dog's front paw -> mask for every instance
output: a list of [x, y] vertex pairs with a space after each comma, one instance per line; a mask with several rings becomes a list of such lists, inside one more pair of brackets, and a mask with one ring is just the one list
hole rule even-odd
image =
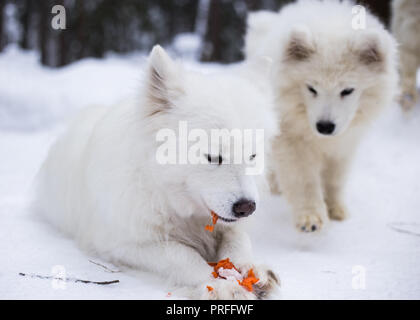
[[298, 230], [299, 231], [308, 233], [309, 232], [313, 232], [320, 231], [325, 224], [327, 223], [328, 219], [327, 215], [324, 213], [320, 213], [316, 212], [314, 213], [307, 213], [299, 214], [297, 217], [296, 226]]
[[256, 295], [242, 287], [237, 281], [221, 279], [216, 279], [200, 288], [201, 294], [201, 299], [210, 300], [254, 300], [257, 298]]
[[278, 276], [270, 268], [265, 265], [256, 265], [249, 263], [243, 264], [238, 264], [237, 266], [240, 272], [243, 277], [247, 277], [249, 270], [253, 269], [252, 270], [256, 278], [259, 279], [257, 283], [253, 284], [253, 292], [257, 299], [263, 299], [268, 297], [278, 289], [280, 285], [280, 281]]
[[346, 205], [344, 205], [340, 203], [335, 203], [328, 206], [329, 219], [336, 220], [341, 221], [347, 218], [348, 216], [348, 212], [345, 206]]
[[267, 298], [273, 293], [280, 287], [280, 281], [278, 276], [271, 269], [264, 265], [253, 266], [254, 275], [260, 280], [253, 286], [254, 290], [254, 293], [257, 297], [259, 299]]

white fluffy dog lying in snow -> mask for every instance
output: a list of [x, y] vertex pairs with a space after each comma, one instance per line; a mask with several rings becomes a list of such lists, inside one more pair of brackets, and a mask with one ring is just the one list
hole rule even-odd
[[274, 189], [279, 188], [288, 200], [295, 215], [297, 229], [306, 232], [318, 231], [330, 219], [342, 220], [348, 215], [341, 196], [350, 160], [363, 133], [382, 108], [390, 105], [397, 91], [396, 45], [393, 39], [376, 17], [366, 11], [366, 28], [358, 29], [357, 21], [360, 17], [355, 16], [352, 2], [304, 0], [286, 6], [278, 13], [262, 11], [251, 14], [248, 20], [248, 32], [246, 38], [246, 54], [248, 59], [258, 55], [265, 55], [272, 58], [275, 64], [272, 80], [276, 96], [276, 102], [282, 134], [275, 140], [273, 163], [275, 174], [273, 181]]
[[[245, 217], [253, 213], [258, 200], [257, 181], [262, 176], [246, 175], [247, 164], [224, 164], [231, 155], [225, 140], [218, 145], [216, 154], [196, 154], [206, 164], [159, 164], [156, 157], [161, 143], [156, 141], [157, 132], [164, 127], [178, 133], [179, 121], [186, 121], [191, 129], [203, 129], [208, 132], [212, 129], [265, 129], [264, 140], [255, 143], [269, 143], [269, 139], [275, 134], [277, 125], [272, 114], [273, 104], [266, 85], [256, 86], [252, 82], [263, 83], [265, 76], [259, 63], [243, 66], [235, 76], [232, 71], [206, 76], [185, 70], [157, 46], [150, 55], [147, 78], [139, 101], [108, 108], [93, 108], [85, 110], [65, 134], [53, 146], [39, 174], [37, 208], [49, 221], [76, 240], [82, 248], [114, 263], [151, 271], [169, 279], [172, 284], [188, 288], [187, 295], [193, 298], [238, 299], [251, 299], [265, 296], [277, 286], [277, 279], [273, 272], [262, 266], [253, 266], [250, 241], [244, 230]], [[215, 279], [207, 262], [214, 262], [227, 257], [244, 273], [252, 266], [259, 280], [253, 292], [249, 292], [235, 281]], [[265, 159], [263, 153], [245, 152], [255, 150], [255, 145], [243, 149], [244, 156], [255, 162], [257, 158]], [[204, 229], [211, 219], [210, 210], [219, 215], [219, 222], [212, 233]], [[207, 285], [214, 289], [210, 292]]]
[[416, 79], [417, 71], [420, 66], [420, 1], [412, 0], [394, 0], [392, 3], [392, 31], [396, 38], [399, 44], [400, 58], [401, 66], [400, 64], [402, 83], [402, 91], [401, 104], [404, 109], [409, 110], [419, 101], [419, 96], [416, 85]]

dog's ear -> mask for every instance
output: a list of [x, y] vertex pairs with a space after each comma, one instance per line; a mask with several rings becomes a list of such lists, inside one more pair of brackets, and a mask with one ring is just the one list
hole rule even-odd
[[297, 26], [292, 29], [289, 37], [288, 42], [286, 46], [285, 59], [287, 61], [295, 62], [299, 62], [307, 60], [311, 57], [311, 55], [315, 53], [315, 46], [311, 38], [311, 33], [306, 27], [302, 26]]
[[157, 45], [153, 47], [153, 48], [149, 56], [146, 93], [147, 95], [148, 115], [152, 115], [169, 110], [173, 105], [173, 101], [183, 93], [179, 67], [169, 56], [161, 46]]
[[360, 63], [373, 69], [380, 71], [384, 67], [386, 55], [386, 50], [384, 49], [384, 45], [381, 41], [381, 37], [374, 32], [366, 32], [359, 35], [357, 39], [356, 38], [355, 50], [354, 50]]

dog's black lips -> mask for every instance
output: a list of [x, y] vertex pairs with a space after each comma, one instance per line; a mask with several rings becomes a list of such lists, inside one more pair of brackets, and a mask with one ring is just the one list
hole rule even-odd
[[230, 223], [233, 222], [237, 221], [239, 219], [231, 219], [223, 217], [222, 217], [217, 214], [212, 210], [209, 209], [210, 212], [215, 214], [217, 217], [219, 219], [224, 222]]
[[218, 218], [219, 219], [225, 222], [234, 222], [238, 219], [230, 219], [222, 217], [218, 215], [217, 214]]

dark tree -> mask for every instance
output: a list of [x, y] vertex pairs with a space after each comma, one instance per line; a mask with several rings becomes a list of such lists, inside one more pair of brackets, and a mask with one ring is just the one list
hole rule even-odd
[[[243, 41], [246, 28], [246, 19], [248, 12], [258, 10], [271, 10], [276, 11], [293, 0], [210, 0], [209, 4], [202, 0], [35, 0], [0, 0], [0, 51], [9, 40], [4, 24], [6, 2], [15, 7], [16, 20], [20, 25], [20, 37], [18, 41], [21, 48], [38, 50], [43, 64], [51, 66], [63, 66], [85, 57], [102, 57], [108, 52], [126, 53], [136, 50], [149, 51], [154, 44], [158, 43], [164, 46], [170, 46], [179, 33], [194, 33], [202, 38], [203, 45], [200, 57], [202, 61], [210, 61], [226, 63], [242, 60]], [[390, 16], [390, 0], [381, 1], [371, 0], [357, 0], [368, 7], [386, 23]], [[57, 4], [62, 4], [66, 9], [67, 28], [63, 30], [53, 30], [51, 23], [53, 16], [50, 9]]]
[[207, 30], [205, 36], [203, 50], [201, 57], [201, 61], [214, 61], [227, 63], [237, 61], [243, 59], [243, 55], [242, 51], [244, 43], [244, 36], [246, 29], [246, 18], [249, 11], [261, 10], [261, 9], [277, 11], [283, 5], [292, 1], [290, 0], [211, 0], [208, 16], [207, 25]]
[[248, 9], [248, 11], [253, 11], [260, 10], [262, 7], [262, 1], [256, 0], [247, 0], [245, 1]]
[[75, 26], [76, 30], [76, 35], [77, 41], [76, 41], [78, 48], [77, 46], [77, 51], [75, 57], [76, 59], [80, 59], [86, 56], [85, 48], [87, 44], [86, 43], [86, 38], [87, 40], [85, 28], [86, 26], [86, 15], [84, 1], [82, 0], [76, 0], [76, 6], [75, 10], [77, 17], [76, 19], [77, 23]]
[[[58, 40], [56, 44], [56, 54], [57, 58], [56, 65], [59, 66], [63, 66], [69, 63], [70, 62], [69, 57], [68, 51], [69, 47], [69, 44], [72, 43], [72, 39], [69, 36], [70, 32], [66, 32], [69, 30], [68, 22], [66, 19], [66, 29], [54, 30], [55, 35]], [[58, 5], [62, 5], [68, 8], [64, 0], [56, 0], [56, 4]], [[67, 9], [66, 12], [67, 14]]]
[[201, 59], [203, 61], [221, 61], [221, 50], [222, 52], [221, 43], [221, 0], [211, 0], [208, 15], [207, 25], [207, 29], [204, 42], [204, 46]]
[[51, 14], [50, 16], [51, 8], [51, 0], [45, 0], [38, 2], [37, 8], [39, 20], [38, 23], [39, 45], [40, 54], [41, 58], [41, 63], [44, 65], [49, 65], [50, 60], [49, 51], [50, 27], [51, 28], [50, 24]]
[[4, 25], [4, 21], [3, 16], [4, 18], [4, 13], [5, 1], [1, 0], [0, 3], [0, 51], [2, 50], [5, 44], [5, 40]]
[[33, 1], [29, 0], [21, 0], [17, 2], [18, 5], [19, 19], [21, 26], [22, 31], [21, 32], [21, 37], [19, 43], [20, 47], [25, 50], [30, 49], [31, 45], [30, 44], [30, 32], [32, 24], [31, 24], [33, 16], [33, 11], [34, 7], [33, 5]]

